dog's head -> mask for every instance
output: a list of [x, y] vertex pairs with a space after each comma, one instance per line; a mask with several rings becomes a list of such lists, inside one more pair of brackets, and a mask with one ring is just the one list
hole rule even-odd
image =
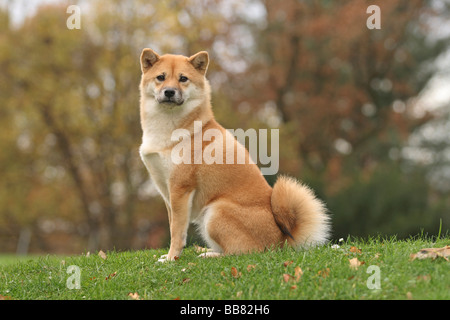
[[147, 48], [142, 51], [140, 62], [142, 73], [141, 88], [142, 94], [151, 99], [155, 99], [162, 107], [172, 108], [177, 106], [181, 106], [189, 101], [201, 99], [205, 98], [205, 90], [206, 82], [205, 75], [209, 61], [208, 52], [202, 51], [190, 57], [179, 55], [166, 54], [161, 56], [151, 49]]

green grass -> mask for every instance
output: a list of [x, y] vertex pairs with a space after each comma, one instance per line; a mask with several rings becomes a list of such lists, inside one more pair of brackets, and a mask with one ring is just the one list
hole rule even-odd
[[[15, 263], [0, 264], [0, 295], [9, 299], [78, 299], [82, 300], [117, 299], [130, 299], [129, 293], [137, 293], [140, 299], [177, 299], [232, 300], [325, 299], [450, 299], [450, 263], [442, 258], [410, 261], [410, 254], [428, 247], [442, 247], [450, 243], [449, 237], [435, 241], [421, 238], [399, 241], [394, 239], [346, 240], [340, 243], [337, 249], [330, 245], [296, 252], [290, 248], [279, 249], [256, 254], [205, 259], [198, 258], [195, 248], [191, 246], [185, 249], [181, 258], [174, 262], [157, 263], [158, 257], [168, 250], [147, 250], [128, 252], [106, 252], [107, 260], [103, 259], [96, 254], [65, 257], [47, 256]], [[372, 274], [366, 272], [371, 265], [379, 266], [381, 289], [369, 289], [366, 282]], [[80, 289], [68, 289], [67, 281], [73, 274], [67, 272], [70, 265], [76, 265], [80, 271]], [[303, 273], [297, 283], [293, 277], [286, 283], [284, 273], [294, 276], [296, 267], [300, 267]], [[350, 268], [349, 259], [356, 258], [364, 263], [355, 270]], [[362, 252], [351, 252], [353, 246]], [[232, 268], [238, 272], [233, 275]]]

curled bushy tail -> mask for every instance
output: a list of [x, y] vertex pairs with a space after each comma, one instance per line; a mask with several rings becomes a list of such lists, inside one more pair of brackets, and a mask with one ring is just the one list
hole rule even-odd
[[294, 179], [289, 177], [280, 176], [274, 185], [271, 200], [271, 205], [273, 214], [276, 222], [290, 244], [295, 247], [305, 247], [317, 245], [325, 243], [328, 239], [330, 231], [330, 220], [327, 214], [325, 206], [320, 200], [316, 198], [312, 190], [298, 182]]

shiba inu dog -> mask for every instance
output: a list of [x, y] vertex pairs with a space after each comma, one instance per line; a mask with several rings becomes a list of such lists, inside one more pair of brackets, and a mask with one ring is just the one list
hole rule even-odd
[[[161, 262], [173, 260], [179, 257], [186, 242], [188, 227], [191, 222], [197, 225], [200, 234], [211, 249], [201, 256], [210, 257], [225, 254], [238, 254], [261, 251], [274, 246], [282, 246], [287, 243], [295, 247], [323, 244], [328, 239], [330, 227], [329, 219], [324, 204], [316, 198], [312, 190], [292, 178], [281, 176], [272, 187], [267, 183], [259, 168], [252, 160], [245, 147], [216, 121], [212, 112], [210, 86], [205, 76], [209, 62], [208, 52], [203, 51], [189, 57], [167, 54], [161, 56], [151, 49], [143, 49], [140, 59], [142, 74], [140, 89], [140, 114], [143, 133], [140, 155], [152, 179], [165, 202], [168, 213], [171, 240], [169, 252], [160, 258]], [[212, 148], [224, 158], [231, 154], [234, 159], [239, 151], [245, 154], [245, 163], [218, 164], [201, 162], [202, 152]], [[179, 163], [173, 162], [173, 151], [183, 143], [191, 153], [183, 155], [190, 161]], [[222, 134], [227, 143], [222, 139], [196, 139], [207, 129]], [[173, 131], [183, 129], [185, 133], [184, 139], [173, 139]]]

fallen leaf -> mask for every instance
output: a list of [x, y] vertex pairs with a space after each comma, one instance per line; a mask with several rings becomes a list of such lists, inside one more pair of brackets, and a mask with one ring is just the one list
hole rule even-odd
[[356, 258], [351, 258], [353, 259], [349, 259], [350, 267], [351, 268], [355, 270], [359, 268], [358, 267], [364, 264], [365, 263], [364, 261], [360, 261]]
[[294, 272], [295, 281], [298, 282], [303, 274], [303, 273], [302, 269], [298, 266], [296, 267], [295, 268], [295, 274]]
[[429, 281], [431, 280], [431, 276], [429, 275], [419, 275], [417, 278], [418, 281]]
[[187, 283], [191, 281], [192, 280], [188, 278], [184, 278], [182, 281], [182, 284]]
[[297, 285], [293, 285], [289, 288], [292, 290], [296, 289], [297, 287]]
[[240, 297], [243, 293], [243, 291], [239, 291], [236, 293], [236, 297]]
[[409, 300], [413, 300], [413, 296], [412, 293], [408, 291], [406, 294], [407, 299]]
[[107, 258], [106, 254], [101, 250], [98, 252], [98, 255], [104, 260], [108, 259]]
[[286, 261], [283, 263], [284, 267], [286, 267], [293, 263], [292, 259], [291, 261]]
[[350, 252], [359, 253], [359, 254], [361, 253], [361, 249], [358, 248], [354, 246], [353, 245], [350, 249]]
[[241, 276], [242, 274], [241, 272], [237, 272], [239, 271], [234, 267], [232, 267], [231, 270], [231, 275], [235, 278], [237, 278]]
[[320, 276], [324, 278], [325, 278], [329, 275], [330, 271], [330, 269], [328, 268], [321, 270], [318, 271], [318, 276]]
[[133, 293], [130, 292], [128, 295], [131, 299], [136, 300], [140, 300], [140, 298], [137, 292]]
[[104, 279], [107, 280], [108, 280], [116, 276], [117, 272], [115, 272], [109, 275], [109, 276]]
[[410, 256], [411, 260], [419, 259], [423, 259], [430, 258], [433, 260], [439, 257], [443, 257], [446, 261], [450, 261], [446, 258], [450, 256], [450, 247], [448, 244], [447, 246], [440, 248], [426, 248], [422, 249], [418, 252], [415, 254], [411, 254]]
[[289, 274], [283, 274], [283, 278], [284, 282], [287, 282], [285, 283], [289, 282], [290, 279], [294, 277]]
[[251, 271], [252, 269], [256, 268], [256, 265], [248, 265], [247, 267], [247, 271]]
[[295, 269], [294, 276], [293, 276], [289, 274], [283, 274], [283, 281], [287, 283], [287, 282], [292, 281], [296, 283], [298, 282], [303, 274], [303, 273], [302, 269], [298, 266], [296, 266]]

